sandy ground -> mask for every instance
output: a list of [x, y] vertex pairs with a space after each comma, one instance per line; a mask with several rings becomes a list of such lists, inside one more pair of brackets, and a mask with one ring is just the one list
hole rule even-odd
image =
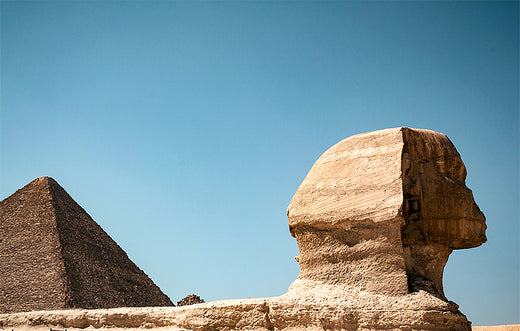
[[161, 328], [144, 329], [126, 328], [113, 328], [101, 329], [93, 328], [79, 329], [73, 328], [61, 329], [45, 327], [18, 327], [16, 328], [12, 328], [4, 329], [0, 328], [0, 331], [51, 331], [49, 330], [58, 331], [66, 331], [64, 330], [71, 331], [84, 330], [89, 331], [87, 330], [104, 331], [133, 331], [131, 330], [139, 331], [147, 330], [170, 331], [188, 331], [190, 330], [183, 329]]
[[472, 329], [474, 331], [520, 331], [520, 324], [517, 324], [513, 325], [509, 325], [489, 326], [473, 326]]
[[[90, 330], [103, 331], [133, 331], [131, 330], [140, 331], [147, 330], [170, 331], [190, 331], [185, 329], [160, 328], [146, 329], [124, 328], [119, 328], [97, 329], [92, 328], [82, 329], [75, 329], [71, 328], [67, 329], [58, 329], [46, 327], [18, 327], [16, 328], [12, 328], [4, 329], [0, 328], [0, 331], [51, 331], [49, 330], [62, 331]], [[486, 326], [476, 326], [472, 327], [472, 331], [520, 331], [520, 323], [515, 325]]]

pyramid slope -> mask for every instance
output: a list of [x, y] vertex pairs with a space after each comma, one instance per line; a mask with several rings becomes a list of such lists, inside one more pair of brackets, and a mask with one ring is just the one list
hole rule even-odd
[[11, 312], [50, 309], [59, 309], [69, 307], [71, 303], [65, 275], [65, 269], [61, 253], [54, 209], [48, 185], [42, 180], [35, 180], [9, 197], [0, 202], [0, 264], [2, 271], [0, 275], [0, 312]]
[[[15, 239], [22, 237], [24, 242], [38, 242], [46, 248], [45, 254], [26, 244], [12, 247], [6, 252], [2, 246], [1, 263], [17, 264], [18, 268], [13, 268], [8, 276], [0, 275], [0, 291], [13, 292], [13, 300], [8, 304], [0, 304], [0, 311], [22, 311], [40, 309], [75, 308], [104, 308], [128, 306], [169, 306], [173, 305], [169, 298], [151, 281], [149, 277], [132, 262], [125, 253], [110, 237], [67, 193], [56, 181], [48, 177], [43, 177], [35, 180], [0, 203], [1, 216], [0, 231], [9, 233], [9, 237]], [[23, 277], [24, 273], [33, 280], [31, 284], [17, 285], [16, 280]], [[30, 296], [23, 294], [28, 285], [36, 293]], [[44, 284], [49, 279], [48, 275], [53, 275], [52, 289]], [[40, 299], [37, 304], [30, 303], [36, 294]], [[43, 231], [34, 231], [36, 223], [43, 227]], [[28, 268], [27, 260], [31, 260], [33, 265]], [[40, 275], [32, 278], [31, 273]], [[53, 263], [44, 263], [47, 259]]]

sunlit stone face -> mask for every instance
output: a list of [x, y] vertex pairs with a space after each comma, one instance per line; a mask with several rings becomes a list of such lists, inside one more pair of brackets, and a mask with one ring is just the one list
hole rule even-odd
[[288, 208], [289, 226], [318, 225], [342, 228], [344, 222], [353, 223], [374, 223], [384, 222], [399, 217], [401, 207], [403, 202], [401, 176], [403, 141], [401, 129], [396, 128], [361, 134], [347, 138], [328, 149], [315, 163], [296, 192]]

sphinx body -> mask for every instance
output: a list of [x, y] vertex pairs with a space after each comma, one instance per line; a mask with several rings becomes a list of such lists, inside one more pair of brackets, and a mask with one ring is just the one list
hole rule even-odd
[[181, 307], [143, 308], [75, 311], [71, 314], [56, 312], [0, 316], [0, 327], [41, 324], [68, 327], [172, 327], [195, 330], [304, 330], [471, 330], [471, 324], [454, 303], [445, 298], [442, 283], [443, 269], [452, 250], [479, 246], [486, 241], [484, 216], [475, 203], [471, 191], [465, 185], [466, 169], [456, 149], [445, 135], [433, 131], [405, 128], [395, 128], [352, 136], [334, 145], [317, 160], [295, 194], [287, 210], [290, 234], [296, 238], [300, 252], [296, 259], [300, 266], [300, 274], [285, 294], [279, 297], [220, 301]]

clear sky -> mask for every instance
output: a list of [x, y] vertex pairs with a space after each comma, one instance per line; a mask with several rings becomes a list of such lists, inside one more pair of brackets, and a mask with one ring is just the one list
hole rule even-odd
[[519, 2], [471, 2], [287, 1], [245, 2], [131, 1], [59, 2], [1, 1], [1, 38], [0, 199], [5, 198], [38, 176], [50, 176], [56, 179], [122, 247], [128, 254], [175, 302], [193, 292], [208, 300], [282, 295], [298, 274], [296, 240], [289, 235], [285, 208], [315, 160], [333, 144], [353, 134], [400, 126], [431, 129], [447, 134], [460, 152], [468, 171], [467, 183], [487, 218], [487, 243], [478, 248], [453, 252], [444, 272], [445, 293], [477, 325], [520, 323], [519, 221]]

